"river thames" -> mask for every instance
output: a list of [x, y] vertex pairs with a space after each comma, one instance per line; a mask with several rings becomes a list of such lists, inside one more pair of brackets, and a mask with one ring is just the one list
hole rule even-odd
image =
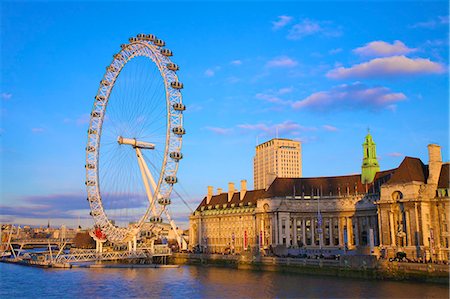
[[224, 268], [185, 266], [164, 269], [146, 268], [128, 269], [124, 268], [116, 269], [104, 268], [100, 269], [86, 268], [60, 269], [43, 269], [0, 263], [0, 298], [48, 297], [61, 298], [82, 297], [92, 297], [125, 298], [129, 297], [146, 298], [252, 298], [355, 298], [448, 298], [449, 288], [443, 285], [407, 282], [373, 281], [268, 272], [257, 272]]

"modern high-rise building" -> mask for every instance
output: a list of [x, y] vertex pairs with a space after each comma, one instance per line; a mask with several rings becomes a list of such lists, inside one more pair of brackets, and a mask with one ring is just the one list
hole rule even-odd
[[302, 177], [302, 165], [301, 142], [282, 138], [275, 138], [256, 146], [256, 153], [254, 157], [254, 189], [266, 189], [272, 182], [276, 178], [298, 178]]

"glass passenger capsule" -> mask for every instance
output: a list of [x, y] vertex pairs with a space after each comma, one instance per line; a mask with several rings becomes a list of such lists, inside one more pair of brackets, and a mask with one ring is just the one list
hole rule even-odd
[[160, 198], [159, 200], [158, 198], [158, 203], [161, 205], [170, 205], [171, 203], [171, 199], [169, 198]]
[[163, 221], [161, 217], [153, 216], [151, 217], [150, 218], [150, 222], [153, 223], [162, 223], [162, 221]]
[[101, 113], [97, 111], [93, 111], [92, 113], [91, 111], [91, 117], [100, 117], [101, 115]]
[[185, 134], [185, 129], [181, 127], [176, 127], [172, 129], [173, 133], [180, 136]]
[[163, 40], [159, 39], [155, 39], [153, 42], [156, 46], [163, 47], [165, 46], [165, 42]]
[[116, 72], [117, 70], [117, 68], [115, 66], [111, 65], [107, 67], [107, 71], [112, 72]]
[[84, 183], [88, 186], [93, 186], [96, 184], [94, 183], [96, 182], [92, 181], [89, 180]]
[[146, 40], [153, 41], [156, 39], [156, 36], [152, 34], [147, 34], [145, 37]]
[[105, 86], [109, 86], [110, 84], [110, 82], [106, 80], [102, 80], [101, 82], [100, 80], [101, 85]]
[[177, 89], [182, 89], [183, 87], [183, 83], [176, 81], [172, 82], [170, 83], [172, 84], [170, 84], [172, 88]]
[[84, 166], [88, 169], [95, 169], [95, 165], [93, 164], [88, 164]]
[[186, 106], [184, 104], [180, 103], [177, 103], [173, 104], [173, 106], [174, 110], [178, 111], [182, 111], [186, 110]]
[[119, 60], [123, 60], [123, 58], [122, 54], [118, 53], [118, 54], [113, 55], [113, 58]]
[[173, 56], [173, 54], [171, 50], [167, 49], [161, 49], [161, 54], [168, 57]]
[[177, 183], [177, 177], [173, 176], [167, 176], [166, 178], [165, 176], [165, 181], [169, 184], [173, 184]]
[[172, 152], [169, 154], [170, 158], [171, 158], [176, 161], [178, 161], [182, 159], [183, 158], [183, 154], [179, 152]]
[[173, 71], [177, 71], [179, 70], [179, 66], [173, 63], [169, 63], [166, 65], [169, 70]]
[[97, 134], [97, 130], [93, 129], [88, 129], [88, 134], [95, 134], [93, 135]]

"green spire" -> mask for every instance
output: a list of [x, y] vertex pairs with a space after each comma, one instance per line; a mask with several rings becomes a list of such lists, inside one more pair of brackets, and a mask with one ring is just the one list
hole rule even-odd
[[368, 128], [368, 133], [365, 138], [365, 142], [363, 144], [363, 160], [362, 167], [361, 182], [364, 184], [372, 182], [376, 174], [380, 169], [377, 159], [376, 154], [376, 145], [373, 140], [370, 134], [370, 130]]

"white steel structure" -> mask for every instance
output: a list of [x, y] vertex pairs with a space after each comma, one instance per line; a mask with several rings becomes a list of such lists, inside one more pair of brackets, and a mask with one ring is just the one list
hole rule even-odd
[[106, 236], [109, 241], [117, 244], [128, 243], [130, 249], [136, 250], [136, 241], [143, 223], [149, 221], [155, 226], [161, 222], [164, 214], [175, 230], [175, 225], [171, 219], [168, 207], [171, 203], [170, 196], [173, 186], [177, 181], [178, 162], [182, 159], [181, 148], [184, 132], [182, 118], [185, 107], [182, 103], [181, 89], [183, 85], [178, 79], [176, 71], [180, 68], [169, 60], [173, 53], [164, 47], [166, 43], [152, 35], [140, 34], [129, 39], [129, 43], [121, 45], [121, 51], [113, 56], [113, 60], [107, 68], [98, 90], [90, 117], [86, 155], [86, 175], [87, 197], [95, 224]]

